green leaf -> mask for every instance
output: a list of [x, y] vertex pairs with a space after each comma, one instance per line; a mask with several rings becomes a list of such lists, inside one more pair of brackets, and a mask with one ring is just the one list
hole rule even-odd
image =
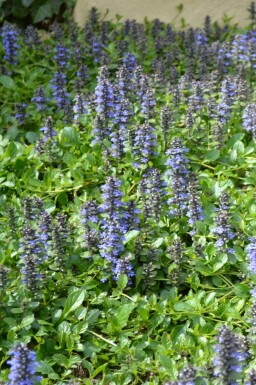
[[8, 89], [15, 90], [16, 88], [16, 86], [14, 80], [10, 77], [6, 75], [1, 75], [0, 78], [0, 82], [4, 87]]
[[188, 322], [184, 325], [178, 325], [173, 328], [171, 333], [171, 337], [174, 343], [178, 342], [178, 341], [183, 339], [182, 337], [185, 335], [188, 327]]
[[88, 328], [88, 324], [87, 320], [80, 322], [74, 330], [75, 333], [80, 334], [84, 333]]
[[238, 155], [239, 155], [243, 154], [245, 149], [244, 145], [242, 141], [237, 141], [234, 145], [234, 149], [237, 151]]
[[[73, 349], [75, 341], [74, 340], [74, 336], [69, 334], [69, 335], [66, 336], [66, 343], [67, 349], [70, 353]], [[70, 367], [71, 366], [70, 362], [72, 361], [72, 356], [69, 360], [69, 363], [67, 367], [66, 368]], [[77, 357], [73, 357], [73, 361], [77, 359], [79, 360], [81, 359]]]
[[159, 238], [157, 239], [153, 242], [152, 247], [156, 249], [160, 247], [164, 241], [164, 238]]
[[12, 15], [17, 18], [20, 19], [21, 19], [27, 16], [28, 12], [29, 12], [27, 8], [26, 8], [21, 4], [20, 0], [18, 1], [13, 1], [12, 10]]
[[1, 7], [3, 3], [7, 1], [8, 0], [0, 0], [0, 7]]
[[61, 136], [65, 138], [71, 145], [75, 145], [79, 144], [80, 140], [79, 134], [76, 131], [74, 127], [64, 127], [62, 131], [61, 132]]
[[16, 339], [17, 341], [17, 337], [16, 332], [14, 329], [9, 329], [7, 336], [7, 341], [9, 341], [13, 343]]
[[86, 167], [89, 163], [90, 166], [92, 166], [96, 164], [94, 155], [89, 153], [87, 154], [86, 155], [86, 159], [84, 163], [84, 164]]
[[88, 309], [86, 308], [80, 307], [80, 308], [76, 310], [75, 315], [78, 320], [85, 319]]
[[56, 206], [53, 202], [49, 201], [45, 201], [47, 202], [44, 202], [44, 208], [48, 213], [52, 213], [56, 208]]
[[174, 310], [184, 312], [193, 312], [194, 310], [194, 309], [191, 305], [191, 304], [184, 302], [179, 302], [173, 305], [174, 309]]
[[101, 314], [100, 310], [96, 309], [93, 309], [89, 311], [86, 317], [86, 320], [89, 325], [94, 323], [99, 317], [100, 313]]
[[28, 326], [33, 323], [34, 319], [34, 314], [30, 314], [28, 315], [24, 318], [22, 320], [20, 326], [19, 324], [20, 329], [24, 328]]
[[125, 235], [125, 238], [123, 242], [125, 244], [129, 242], [131, 240], [137, 237], [140, 232], [141, 231], [135, 230], [130, 230], [132, 231], [128, 231]]
[[118, 288], [122, 291], [126, 286], [128, 282], [128, 278], [126, 274], [120, 274], [118, 278], [117, 283]]
[[13, 308], [9, 311], [14, 314], [18, 314], [23, 313], [23, 309], [19, 308]]
[[48, 374], [49, 379], [58, 380], [59, 379], [59, 375], [57, 373], [53, 372]]
[[16, 319], [10, 317], [6, 317], [2, 320], [11, 327], [16, 327], [17, 323]]
[[45, 361], [41, 361], [40, 359], [39, 366], [38, 365], [37, 370], [39, 373], [49, 375], [50, 373], [54, 373], [54, 371], [49, 363]]
[[51, 4], [53, 14], [58, 14], [59, 12], [60, 7], [62, 3], [67, 2], [63, 0], [55, 0], [50, 2]]
[[234, 286], [234, 292], [237, 297], [242, 298], [246, 298], [250, 297], [250, 287], [248, 285], [242, 284], [238, 284]]
[[2, 183], [0, 184], [7, 187], [14, 187], [15, 186], [14, 182], [8, 181], [6, 181]]
[[236, 142], [242, 139], [243, 139], [243, 138], [245, 135], [245, 133], [238, 133], [234, 135], [227, 141], [227, 147], [231, 148], [232, 147], [233, 147]]
[[44, 320], [39, 320], [41, 319], [37, 320], [38, 323], [42, 325], [47, 325], [51, 326], [52, 324], [51, 323]]
[[6, 153], [11, 159], [15, 158], [18, 154], [19, 152], [17, 147], [15, 143], [14, 142], [10, 142], [12, 143], [9, 143], [7, 148]]
[[218, 258], [219, 260], [213, 264], [213, 272], [215, 272], [219, 270], [225, 265], [228, 260], [228, 256], [225, 254], [224, 254], [219, 258]]
[[82, 303], [84, 299], [85, 295], [85, 291], [83, 290], [78, 290], [69, 295], [65, 303], [63, 311], [59, 321], [61, 321], [65, 318], [73, 311], [79, 307]]
[[112, 319], [111, 322], [116, 330], [121, 330], [127, 323], [130, 315], [136, 305], [133, 303], [129, 303], [122, 306], [121, 306], [116, 310], [115, 315]]
[[[80, 359], [79, 355], [76, 355], [72, 356], [68, 359], [69, 363], [68, 367], [74, 367], [75, 365], [76, 364], [81, 362], [81, 357]], [[74, 339], [72, 339], [73, 341], [74, 343]], [[71, 338], [73, 337], [71, 336], [70, 336]]]
[[40, 6], [37, 10], [33, 16], [33, 23], [38, 23], [47, 18], [51, 18], [53, 14], [53, 12], [52, 7], [50, 3], [46, 3], [46, 4]]
[[157, 315], [150, 319], [150, 324], [151, 332], [154, 328], [155, 329], [164, 321], [165, 317], [163, 314], [159, 314], [161, 315]]
[[142, 308], [138, 308], [137, 311], [140, 316], [143, 320], [143, 321], [147, 321], [149, 318], [149, 310], [144, 307], [140, 307]]
[[67, 336], [70, 332], [71, 331], [70, 324], [68, 322], [64, 321], [58, 326], [58, 339], [61, 345], [62, 344], [64, 340], [65, 341]]
[[35, 143], [38, 138], [38, 134], [34, 132], [30, 131], [29, 130], [26, 134], [26, 138], [29, 142], [30, 143]]
[[93, 372], [93, 368], [92, 364], [88, 361], [84, 360], [83, 363], [84, 367], [88, 370], [90, 376], [91, 376]]
[[91, 378], [93, 378], [97, 376], [100, 372], [104, 372], [104, 370], [108, 364], [109, 363], [106, 363], [100, 366], [96, 369], [94, 371], [91, 376]]
[[35, 1], [33, 0], [22, 0], [22, 4], [24, 7], [28, 7]]
[[220, 151], [216, 149], [214, 149], [210, 151], [205, 154], [204, 162], [212, 162], [218, 159], [220, 155]]
[[66, 357], [62, 354], [54, 354], [52, 358], [54, 362], [61, 366], [68, 367], [69, 365], [69, 361], [67, 357]]
[[160, 361], [162, 365], [166, 370], [170, 370], [170, 368], [175, 367], [175, 362], [171, 357], [164, 355], [160, 355]]
[[59, 203], [64, 206], [66, 206], [68, 202], [68, 195], [64, 192], [60, 192], [62, 193], [58, 194], [58, 198], [57, 198]]
[[210, 303], [214, 303], [216, 294], [216, 292], [212, 292], [208, 294], [205, 300], [205, 305], [207, 305], [207, 307]]
[[67, 321], [63, 321], [58, 327], [58, 332], [61, 333], [66, 334], [70, 333], [70, 325]]

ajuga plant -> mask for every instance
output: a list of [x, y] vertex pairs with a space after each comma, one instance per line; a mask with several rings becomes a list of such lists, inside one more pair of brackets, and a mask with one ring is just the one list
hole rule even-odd
[[121, 158], [124, 154], [125, 150], [125, 143], [128, 137], [129, 121], [132, 116], [132, 112], [131, 105], [128, 98], [123, 97], [119, 98], [116, 94], [115, 107], [115, 116], [113, 121], [114, 125], [112, 131], [110, 135], [110, 139], [112, 143], [111, 150], [111, 155], [117, 158]]
[[168, 277], [170, 280], [171, 285], [174, 286], [178, 287], [179, 279], [181, 271], [181, 267], [183, 260], [184, 245], [182, 243], [180, 238], [179, 237], [175, 237], [170, 246], [168, 246], [167, 250], [167, 254], [170, 260], [170, 263], [168, 267]]
[[179, 374], [179, 378], [177, 382], [177, 385], [195, 385], [196, 383], [195, 384], [196, 369], [190, 366], [188, 366], [182, 370]]
[[36, 103], [37, 107], [37, 108], [39, 112], [44, 111], [47, 109], [47, 105], [46, 105], [49, 99], [46, 95], [44, 90], [42, 86], [39, 86], [35, 91], [34, 97], [32, 98], [31, 99], [32, 102]]
[[36, 198], [25, 198], [23, 202], [24, 218], [24, 225], [22, 229], [22, 237], [20, 240], [20, 244], [21, 252], [20, 256], [22, 263], [21, 274], [22, 272], [22, 282], [25, 283], [28, 288], [31, 292], [35, 293], [40, 283], [41, 275], [39, 270], [39, 266], [43, 251], [42, 249], [44, 247], [40, 240], [37, 236], [36, 230], [33, 222], [37, 220], [38, 212], [38, 202]]
[[57, 270], [63, 271], [65, 264], [67, 260], [67, 253], [66, 251], [68, 243], [68, 238], [70, 231], [68, 227], [67, 219], [66, 215], [58, 212], [55, 220], [52, 226], [51, 239], [52, 254], [53, 254], [54, 261]]
[[248, 261], [249, 262], [248, 269], [249, 274], [256, 274], [256, 238], [254, 237], [252, 237], [248, 239], [250, 243], [249, 243], [246, 248]]
[[220, 328], [217, 339], [217, 344], [215, 347], [215, 357], [213, 362], [214, 366], [214, 375], [219, 379], [221, 384], [231, 385], [232, 384], [239, 384], [241, 377], [241, 375], [246, 359], [248, 356], [245, 345], [242, 339], [240, 338], [225, 325]]
[[27, 106], [26, 103], [19, 103], [21, 104], [16, 104], [16, 111], [15, 118], [16, 118], [19, 125], [24, 125], [25, 121], [25, 117], [27, 116], [25, 110]]
[[99, 209], [97, 203], [94, 201], [87, 201], [82, 207], [80, 211], [81, 223], [83, 227], [84, 233], [83, 235], [86, 249], [91, 253], [93, 252], [94, 248], [98, 246], [99, 238], [99, 232], [98, 228], [99, 218], [98, 213], [99, 215]]
[[157, 271], [159, 268], [159, 256], [157, 255], [157, 251], [151, 248], [152, 249], [146, 250], [145, 256], [146, 258], [146, 263], [142, 264], [142, 268], [143, 286], [146, 291], [150, 288], [155, 286], [156, 282]]
[[245, 385], [253, 385], [256, 381], [256, 372], [253, 368], [249, 373], [247, 378], [247, 382], [246, 380]]
[[141, 196], [143, 204], [143, 210], [145, 222], [151, 218], [157, 221], [160, 217], [164, 202], [164, 197], [166, 194], [165, 187], [166, 189], [166, 182], [161, 179], [161, 174], [160, 170], [156, 169], [149, 169], [146, 174], [144, 174], [140, 181], [139, 186], [139, 193]]
[[251, 293], [252, 299], [250, 308], [249, 312], [248, 321], [250, 325], [249, 334], [248, 332], [247, 339], [249, 343], [248, 346], [252, 348], [248, 349], [249, 354], [253, 357], [255, 355], [255, 351], [256, 333], [256, 309], [255, 294], [254, 296], [255, 289], [254, 289], [250, 291]]
[[196, 373], [197, 373], [196, 369], [189, 365], [187, 367], [180, 371], [179, 375], [178, 376], [178, 380], [165, 383], [164, 385], [196, 385]]
[[199, 191], [199, 187], [198, 182], [194, 173], [189, 173], [188, 178], [188, 210], [187, 212], [188, 222], [192, 229], [190, 233], [193, 237], [197, 232], [197, 228], [196, 223], [203, 220], [204, 218], [202, 206], [200, 200]]
[[190, 162], [186, 156], [188, 149], [183, 146], [180, 138], [176, 138], [172, 141], [170, 149], [165, 153], [169, 156], [166, 164], [168, 168], [167, 171], [167, 176], [170, 180], [171, 187], [172, 191], [172, 197], [168, 201], [170, 208], [170, 215], [176, 215], [180, 218], [187, 209], [188, 199], [188, 167], [187, 163]]
[[32, 25], [28, 25], [25, 30], [25, 35], [24, 42], [31, 48], [36, 48], [37, 46], [41, 44], [41, 42], [39, 34], [38, 29], [36, 28]]
[[8, 281], [8, 276], [9, 270], [6, 266], [2, 265], [0, 265], [0, 289], [5, 289], [7, 285]]
[[17, 58], [20, 46], [19, 43], [19, 36], [17, 28], [13, 24], [7, 23], [2, 27], [1, 36], [2, 34], [2, 40], [4, 52], [4, 59], [9, 67], [9, 71], [10, 70], [12, 66], [17, 64]]
[[243, 126], [247, 131], [251, 132], [253, 138], [255, 138], [256, 134], [256, 107], [255, 103], [248, 103], [248, 104], [245, 109], [242, 116], [243, 120]]
[[[165, 23], [158, 19], [141, 23], [120, 18], [110, 21], [93, 8], [83, 28], [71, 23], [52, 23], [47, 34], [31, 25], [23, 30], [4, 22], [0, 34], [0, 267], [0, 383], [36, 383], [31, 367], [22, 371], [14, 359], [17, 370], [8, 364], [8, 352], [21, 345], [22, 352], [36, 351], [41, 362], [37, 369], [44, 385], [62, 385], [66, 383], [129, 385], [161, 385], [169, 381], [175, 384], [216, 385], [250, 384], [255, 382], [255, 222], [255, 133], [256, 35], [253, 22], [247, 28], [239, 28], [225, 17], [226, 24], [216, 22], [207, 17], [202, 28], [177, 28], [176, 18]], [[254, 4], [249, 10], [253, 21]], [[3, 5], [10, 6], [10, 1], [2, 1]]]
[[53, 157], [54, 153], [54, 148], [56, 144], [54, 138], [57, 134], [54, 128], [53, 124], [53, 120], [51, 116], [50, 116], [46, 118], [44, 122], [44, 126], [40, 128], [40, 130], [41, 134], [36, 143], [35, 148], [36, 152], [40, 154], [46, 154], [50, 161]]
[[102, 194], [103, 202], [99, 209], [104, 215], [101, 225], [101, 232], [99, 248], [100, 248], [100, 255], [110, 263], [112, 274], [116, 280], [121, 273], [127, 274], [131, 278], [134, 274], [131, 265], [129, 261], [125, 262], [122, 256], [124, 249], [122, 241], [123, 241], [123, 235], [126, 231], [125, 216], [125, 205], [121, 200], [123, 196], [121, 189], [120, 191], [121, 182], [114, 177], [108, 177], [105, 184], [102, 187]]
[[87, 105], [84, 94], [78, 93], [75, 97], [73, 101], [74, 105], [73, 106], [74, 118], [74, 122], [77, 123], [82, 115], [87, 114]]
[[156, 136], [154, 132], [154, 127], [147, 123], [138, 126], [135, 135], [132, 151], [135, 159], [134, 166], [139, 168], [142, 165], [147, 164], [151, 157], [157, 155], [156, 150]]
[[164, 148], [166, 149], [168, 143], [168, 139], [170, 132], [170, 125], [171, 127], [173, 117], [172, 116], [172, 112], [169, 106], [166, 106], [162, 109], [161, 114], [161, 126], [163, 135], [164, 143]]
[[213, 142], [213, 146], [217, 148], [219, 150], [221, 150], [223, 144], [224, 130], [224, 124], [220, 122], [218, 122], [214, 124], [212, 131]]
[[219, 202], [219, 207], [217, 210], [217, 214], [215, 220], [216, 226], [213, 230], [213, 233], [217, 238], [215, 245], [219, 250], [224, 252], [227, 251], [233, 254], [233, 249], [228, 247], [229, 241], [233, 239], [235, 235], [231, 228], [230, 221], [230, 214], [229, 210], [230, 208], [229, 199], [229, 195], [225, 192], [223, 192], [220, 197]]
[[64, 111], [65, 115], [68, 115], [70, 112], [70, 104], [69, 95], [67, 91], [67, 81], [66, 76], [62, 69], [63, 68], [59, 69], [55, 72], [53, 77], [51, 81], [51, 85], [53, 96], [54, 99], [58, 107]]

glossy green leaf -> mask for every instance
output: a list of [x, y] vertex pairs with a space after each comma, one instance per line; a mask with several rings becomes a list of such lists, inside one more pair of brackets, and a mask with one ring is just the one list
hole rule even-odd
[[83, 290], [77, 290], [69, 295], [69, 296], [65, 302], [64, 308], [62, 313], [60, 319], [61, 320], [65, 319], [68, 315], [79, 307], [83, 302], [85, 295], [85, 291]]

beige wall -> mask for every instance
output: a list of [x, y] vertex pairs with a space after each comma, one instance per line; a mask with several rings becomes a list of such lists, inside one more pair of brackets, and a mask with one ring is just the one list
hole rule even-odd
[[[116, 14], [123, 16], [123, 19], [130, 18], [142, 22], [145, 16], [149, 19], [158, 18], [163, 21], [168, 22], [172, 21], [175, 22], [176, 27], [180, 27], [181, 23], [180, 21], [182, 17], [185, 19], [186, 23], [193, 27], [202, 27], [205, 15], [210, 15], [213, 21], [222, 21], [224, 14], [234, 17], [233, 21], [238, 23], [243, 26], [248, 24], [248, 13], [246, 10], [249, 6], [252, 0], [77, 0], [76, 6], [74, 12], [75, 21], [81, 26], [83, 26], [87, 17], [89, 9], [94, 6], [98, 8], [103, 15], [109, 9], [106, 19], [115, 19]], [[184, 7], [181, 15], [178, 16], [177, 6], [182, 3]]]

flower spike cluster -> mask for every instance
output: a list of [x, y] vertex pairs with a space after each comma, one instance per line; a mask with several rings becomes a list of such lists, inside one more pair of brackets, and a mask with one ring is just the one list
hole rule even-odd
[[188, 170], [187, 165], [189, 161], [186, 156], [188, 149], [183, 146], [180, 138], [176, 138], [171, 142], [171, 147], [166, 153], [169, 158], [166, 163], [168, 169], [166, 175], [171, 179], [172, 197], [167, 201], [171, 206], [170, 214], [173, 215], [173, 214], [181, 217], [183, 213], [187, 210], [188, 198]]
[[225, 252], [226, 251], [230, 251], [228, 252], [233, 253], [233, 249], [227, 248], [227, 243], [234, 238], [235, 235], [231, 229], [231, 227], [229, 223], [230, 221], [229, 206], [229, 195], [225, 192], [223, 192], [220, 197], [219, 206], [220, 206], [218, 210], [215, 222], [217, 226], [213, 229], [213, 234], [217, 237], [217, 241], [215, 242], [215, 246], [221, 251]]
[[123, 234], [125, 234], [127, 227], [124, 220], [125, 216], [125, 205], [121, 200], [123, 196], [121, 189], [120, 191], [121, 182], [113, 176], [107, 178], [106, 182], [102, 188], [102, 193], [103, 203], [100, 207], [100, 211], [105, 215], [101, 225], [100, 245], [99, 247], [101, 256], [111, 263], [113, 276], [116, 280], [121, 273], [127, 274], [131, 278], [134, 274], [131, 265], [129, 261], [120, 259], [124, 250], [122, 242], [123, 240]]

